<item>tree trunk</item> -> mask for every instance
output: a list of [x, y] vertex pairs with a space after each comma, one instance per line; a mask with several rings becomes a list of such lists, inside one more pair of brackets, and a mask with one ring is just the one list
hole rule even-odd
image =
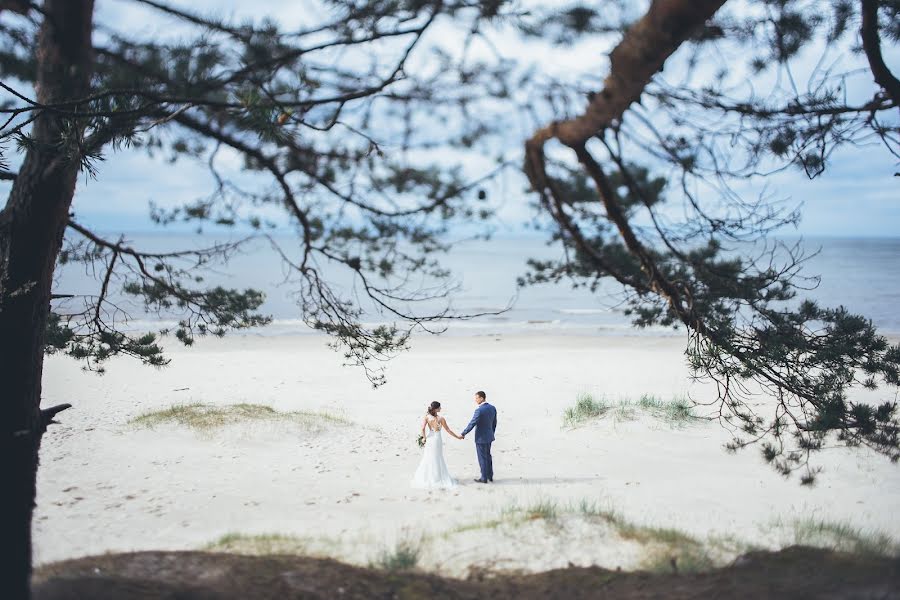
[[[40, 411], [40, 402], [44, 341], [54, 267], [62, 241], [79, 169], [78, 156], [72, 157], [59, 142], [66, 135], [71, 136], [74, 124], [58, 111], [43, 110], [33, 123], [31, 134], [33, 140], [16, 177], [5, 208], [0, 213], [0, 380], [3, 386], [0, 398], [0, 433], [2, 437], [4, 509], [0, 514], [0, 584], [5, 598], [28, 598], [31, 567], [31, 522], [35, 498], [39, 445], [46, 426]], [[39, 34], [36, 95], [38, 103], [44, 105], [76, 100], [88, 95], [93, 60], [91, 39], [93, 0], [44, 0], [44, 20]], [[79, 134], [84, 127], [75, 125], [73, 130]]]

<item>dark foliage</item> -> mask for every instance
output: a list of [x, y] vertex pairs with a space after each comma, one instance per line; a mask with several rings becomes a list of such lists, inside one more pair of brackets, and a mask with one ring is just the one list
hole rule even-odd
[[[189, 159], [207, 163], [213, 186], [209, 195], [176, 208], [152, 207], [152, 217], [160, 226], [178, 222], [256, 230], [276, 248], [298, 290], [299, 307], [310, 326], [330, 333], [351, 364], [363, 365], [374, 385], [384, 381], [380, 368], [372, 365], [403, 349], [412, 329], [441, 330], [440, 320], [466, 317], [434, 305], [453, 287], [433, 256], [445, 247], [441, 237], [455, 221], [481, 220], [490, 215], [490, 205], [481, 183], [506, 166], [500, 161], [473, 179], [430, 151], [436, 147], [485, 145], [492, 132], [491, 109], [479, 105], [502, 93], [504, 66], [453, 57], [421, 39], [439, 21], [459, 23], [474, 33], [484, 20], [503, 19], [502, 6], [461, 2], [330, 2], [328, 18], [307, 30], [287, 31], [272, 20], [236, 23], [153, 0], [134, 0], [151, 14], [173, 22], [178, 33], [164, 39], [139, 39], [113, 22], [96, 24], [93, 94], [46, 107], [31, 98], [40, 10], [0, 22], [0, 70], [10, 102], [2, 109], [8, 119], [0, 135], [0, 156], [24, 152], [35, 144], [28, 127], [36, 115], [49, 112], [66, 125], [58, 150], [91, 177], [103, 177], [102, 161], [109, 152], [145, 152], [174, 161]], [[265, 298], [260, 292], [205, 286], [203, 272], [228, 260], [247, 240], [195, 250], [154, 253], [99, 234], [73, 217], [59, 263], [79, 262], [96, 274], [98, 294], [55, 301], [47, 351], [63, 351], [99, 371], [107, 358], [125, 353], [157, 366], [166, 362], [155, 334], [133, 334], [126, 325], [132, 314], [110, 299], [131, 294], [146, 310], [176, 319], [175, 338], [188, 345], [197, 336], [262, 325], [270, 319], [258, 312]], [[298, 242], [268, 236], [273, 208], [287, 212]], [[353, 275], [355, 291], [334, 286], [334, 272], [341, 268]], [[357, 293], [379, 314], [367, 317], [395, 325], [368, 327]], [[221, 166], [229, 156], [241, 159], [240, 174]]]
[[[879, 75], [880, 49], [856, 47], [856, 37], [896, 41], [896, 2], [874, 3], [877, 19], [864, 19], [867, 2], [778, 0], [750, 3], [746, 10], [730, 12], [728, 3], [678, 50], [677, 61], [644, 88], [641, 102], [578, 143], [562, 140], [574, 150], [568, 161], [547, 159], [526, 169], [541, 198], [540, 209], [553, 218], [547, 227], [566, 251], [562, 261], [534, 262], [522, 285], [568, 280], [597, 289], [601, 280], [612, 278], [623, 286], [627, 311], [636, 326], [682, 326], [689, 332], [687, 357], [695, 375], [717, 383], [717, 416], [735, 431], [731, 450], [762, 441], [763, 457], [785, 475], [805, 467], [801, 483], [811, 484], [817, 471], [808, 460], [831, 441], [850, 446], [864, 445], [896, 462], [900, 457], [897, 393], [900, 347], [890, 345], [868, 319], [841, 308], [822, 307], [802, 296], [818, 282], [801, 268], [806, 259], [799, 246], [777, 241], [770, 233], [797, 222], [800, 213], [770, 196], [750, 201], [734, 191], [737, 183], [764, 178], [788, 168], [799, 168], [812, 179], [826, 170], [836, 149], [881, 150], [900, 157], [900, 98], [891, 93], [890, 73]], [[847, 399], [853, 386], [885, 390], [884, 399], [869, 406]], [[873, 90], [866, 101], [849, 101], [869, 86]], [[810, 69], [809, 54], [822, 52], [822, 59]], [[829, 58], [843, 51], [850, 56], [844, 64]], [[557, 94], [584, 94], [559, 85]], [[774, 401], [760, 404], [752, 399], [760, 394]], [[711, 78], [707, 66], [722, 64]]]

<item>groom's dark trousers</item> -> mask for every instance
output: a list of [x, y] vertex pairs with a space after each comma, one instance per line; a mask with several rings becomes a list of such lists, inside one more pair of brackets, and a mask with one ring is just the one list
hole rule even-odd
[[476, 443], [475, 445], [482, 478], [484, 480], [493, 480], [493, 471], [491, 451], [491, 443]]
[[496, 408], [484, 401], [476, 410], [469, 424], [460, 434], [464, 436], [475, 428], [475, 443], [481, 474], [481, 479], [487, 481], [493, 479], [493, 472], [492, 459], [490, 451], [491, 445], [495, 438], [495, 433], [497, 425], [497, 413]]

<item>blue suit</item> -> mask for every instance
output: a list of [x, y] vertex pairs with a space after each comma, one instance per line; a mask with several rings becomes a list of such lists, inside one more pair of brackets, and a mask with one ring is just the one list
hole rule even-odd
[[481, 479], [492, 482], [493, 478], [492, 458], [490, 451], [491, 444], [495, 439], [494, 435], [497, 425], [497, 413], [496, 408], [484, 401], [477, 408], [470, 422], [462, 432], [463, 437], [474, 428], [476, 449], [481, 473]]

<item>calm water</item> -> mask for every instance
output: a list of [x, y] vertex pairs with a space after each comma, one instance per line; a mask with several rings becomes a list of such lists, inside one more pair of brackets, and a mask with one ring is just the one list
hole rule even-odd
[[[453, 309], [462, 314], [508, 311], [449, 324], [450, 334], [476, 334], [541, 331], [560, 333], [571, 332], [654, 334], [667, 333], [660, 329], [645, 333], [633, 330], [619, 308], [621, 300], [620, 290], [612, 283], [604, 286], [599, 293], [572, 289], [571, 284], [547, 285], [517, 290], [516, 279], [526, 271], [525, 258], [556, 258], [559, 251], [534, 238], [508, 238], [489, 241], [466, 241], [455, 244], [442, 263], [453, 272], [457, 288], [449, 301]], [[823, 238], [804, 240], [804, 247], [810, 252], [821, 250], [805, 265], [804, 274], [821, 276], [820, 285], [806, 294], [826, 306], [842, 305], [869, 318], [885, 333], [900, 334], [900, 239], [848, 239]], [[252, 287], [264, 290], [268, 296], [263, 310], [274, 317], [275, 323], [259, 332], [268, 335], [309, 332], [302, 322], [296, 300], [297, 285], [285, 281], [286, 272], [283, 264], [267, 242], [260, 241], [213, 272], [204, 274], [207, 282], [242, 288]], [[133, 246], [149, 250], [198, 247], [214, 241], [203, 236], [176, 234], [135, 234], [127, 237]], [[71, 265], [60, 273], [56, 291], [61, 293], [92, 294], [100, 288], [95, 276], [79, 265]], [[133, 328], [145, 328], [160, 325], [146, 322], [172, 319], [166, 315], [148, 315], [128, 300], [113, 296], [131, 315]], [[323, 264], [323, 270], [349, 296], [359, 296], [359, 291], [345, 274]], [[446, 301], [408, 306], [423, 315], [444, 306]], [[368, 308], [366, 321], [383, 322], [392, 320], [363, 304]], [[292, 240], [286, 237], [278, 240], [290, 251]]]

